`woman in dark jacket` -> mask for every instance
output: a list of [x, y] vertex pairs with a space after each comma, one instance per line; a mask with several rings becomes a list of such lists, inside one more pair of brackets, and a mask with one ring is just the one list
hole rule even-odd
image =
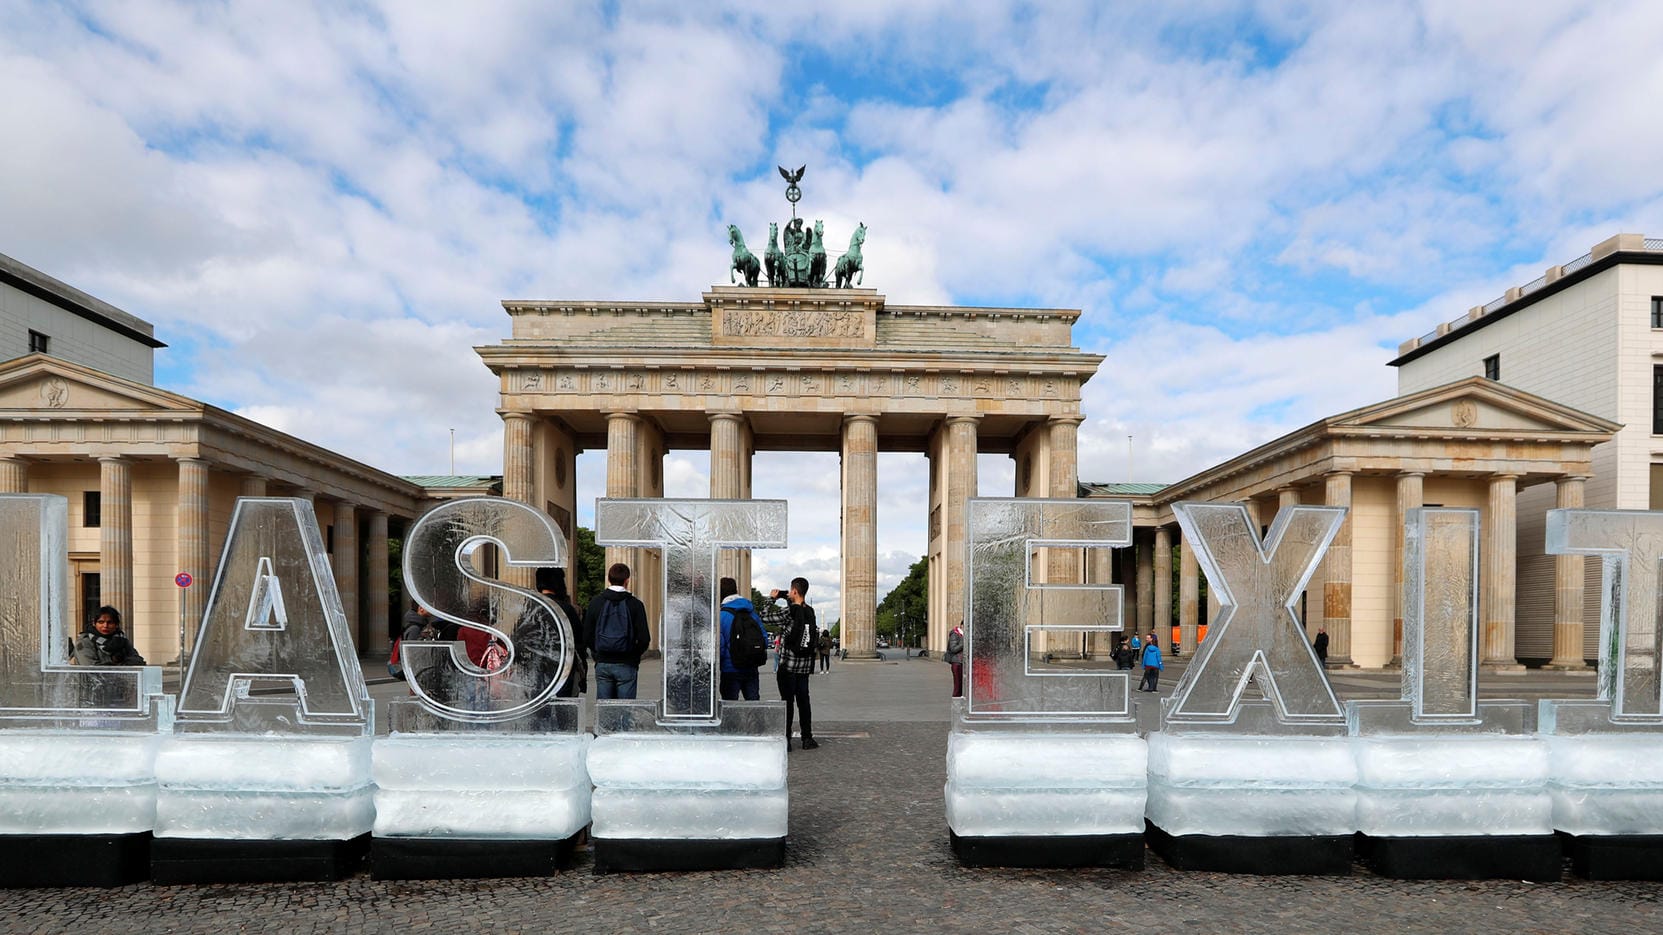
[[106, 605], [99, 608], [94, 619], [78, 637], [73, 650], [75, 664], [87, 666], [145, 666], [145, 659], [137, 653], [128, 637], [122, 632], [120, 614], [114, 607]]

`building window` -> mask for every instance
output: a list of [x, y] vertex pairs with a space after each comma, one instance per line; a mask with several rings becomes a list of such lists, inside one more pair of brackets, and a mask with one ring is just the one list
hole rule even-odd
[[34, 353], [48, 353], [49, 349], [50, 337], [43, 333], [29, 329], [29, 352]]
[[1663, 434], [1663, 366], [1654, 366], [1653, 412], [1652, 435]]
[[1655, 329], [1663, 329], [1663, 296], [1653, 296], [1651, 299], [1651, 327]]
[[83, 498], [83, 527], [90, 528], [97, 528], [101, 526], [101, 491], [84, 491]]
[[1500, 354], [1485, 357], [1483, 361], [1484, 377], [1489, 380], [1500, 381]]

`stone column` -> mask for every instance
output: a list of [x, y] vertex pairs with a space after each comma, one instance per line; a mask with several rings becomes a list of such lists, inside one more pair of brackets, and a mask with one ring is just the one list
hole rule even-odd
[[[1180, 578], [1179, 613], [1180, 641], [1185, 652], [1193, 654], [1198, 643], [1198, 627], [1199, 605], [1198, 566], [1194, 552], [1187, 538], [1180, 533]], [[1170, 640], [1170, 635], [1166, 633], [1157, 633], [1161, 640]]]
[[258, 498], [267, 497], [267, 479], [259, 475], [250, 474], [245, 476], [242, 482], [241, 497]]
[[[1352, 517], [1348, 512], [1333, 540], [1323, 564], [1324, 576], [1324, 620], [1329, 636], [1328, 666], [1353, 666], [1351, 651], [1352, 547]], [[1326, 475], [1325, 505], [1350, 508], [1352, 500], [1352, 473], [1344, 471], [1336, 471]]]
[[0, 493], [28, 493], [28, 462], [24, 459], [12, 456], [0, 455]]
[[940, 631], [943, 635], [967, 616], [964, 593], [967, 571], [967, 504], [977, 493], [977, 460], [979, 416], [951, 416], [946, 419], [948, 467], [947, 488], [943, 503], [945, 537], [942, 554], [947, 567], [945, 592], [943, 599], [946, 619]]
[[1078, 443], [1078, 429], [1084, 417], [1076, 415], [1052, 416], [1048, 421], [1049, 433], [1049, 496], [1053, 498], [1072, 499], [1078, 496], [1077, 447]]
[[[636, 450], [640, 417], [632, 411], [607, 412], [607, 444], [606, 497], [611, 498], [638, 497], [636, 458]], [[605, 547], [607, 568], [616, 562], [628, 563], [634, 573], [639, 574], [639, 562], [634, 548], [620, 547]], [[603, 568], [601, 576], [604, 588], [607, 569]]]
[[1154, 578], [1153, 593], [1153, 620], [1150, 627], [1145, 628], [1145, 632], [1152, 631], [1161, 635], [1163, 642], [1170, 641], [1171, 614], [1172, 548], [1170, 528], [1164, 524], [1155, 528], [1154, 535], [1153, 574]]
[[134, 624], [133, 539], [131, 461], [121, 457], [100, 457], [100, 586], [102, 603], [115, 607], [128, 620], [129, 634]]
[[[503, 497], [543, 510], [543, 505], [535, 495], [535, 461], [534, 440], [536, 416], [527, 412], [510, 411], [502, 413], [504, 430], [503, 453]], [[530, 589], [535, 585], [535, 568], [509, 565], [504, 561], [497, 567], [497, 577], [514, 586]]]
[[1393, 531], [1393, 590], [1391, 598], [1394, 609], [1392, 657], [1389, 666], [1395, 668], [1401, 667], [1404, 641], [1403, 624], [1405, 605], [1403, 566], [1405, 554], [1405, 528], [1408, 510], [1423, 507], [1423, 488], [1424, 474], [1419, 472], [1404, 472], [1397, 476], [1395, 523]]
[[1278, 490], [1278, 512], [1300, 505], [1301, 501], [1301, 495], [1299, 489], [1292, 487], [1283, 487]]
[[[713, 499], [744, 499], [740, 466], [743, 426], [743, 414], [736, 412], [712, 412], [707, 414], [711, 430], [709, 496]], [[718, 576], [733, 577], [738, 584], [743, 566], [741, 553], [749, 550], [723, 549], [718, 552], [717, 560]], [[743, 596], [748, 596], [748, 591], [742, 591]]]
[[176, 572], [188, 572], [196, 582], [185, 591], [185, 621], [187, 634], [193, 645], [204, 615], [212, 574], [209, 535], [209, 463], [201, 459], [181, 458], [178, 462]]
[[875, 657], [877, 463], [876, 416], [869, 414], [845, 415], [842, 432], [843, 485], [842, 494], [842, 643], [852, 656], [863, 658]]
[[1483, 534], [1482, 581], [1483, 585], [1481, 666], [1487, 671], [1522, 671], [1515, 657], [1516, 506], [1516, 474], [1498, 474], [1490, 479], [1486, 522]]
[[390, 645], [389, 584], [389, 554], [388, 550], [389, 518], [385, 512], [373, 510], [368, 513], [365, 575], [362, 583], [366, 596], [366, 616], [360, 629], [359, 647]]
[[361, 654], [375, 645], [366, 640], [360, 628], [359, 587], [359, 554], [356, 507], [350, 503], [338, 500], [334, 509], [334, 550], [331, 556], [338, 592], [346, 619], [348, 632], [354, 635], [357, 650]]
[[1143, 632], [1149, 631], [1154, 625], [1154, 607], [1153, 584], [1155, 573], [1153, 565], [1153, 550], [1147, 532], [1141, 537], [1134, 532], [1134, 547], [1136, 551], [1136, 613], [1135, 622], [1130, 628]]
[[[1556, 555], [1555, 560], [1555, 613], [1553, 633], [1553, 658], [1545, 668], [1559, 670], [1588, 671], [1583, 649], [1584, 637], [1583, 609], [1585, 580], [1585, 557], [1580, 555]], [[1584, 493], [1586, 476], [1570, 476], [1556, 479], [1556, 507], [1560, 509], [1578, 509], [1585, 505]]]
[[[740, 497], [746, 499], [753, 498], [752, 483], [752, 471], [755, 446], [754, 432], [747, 421], [741, 427], [741, 452], [738, 462], [740, 473]], [[739, 550], [736, 580], [742, 595], [748, 595], [753, 586], [752, 575], [752, 554], [750, 550]]]

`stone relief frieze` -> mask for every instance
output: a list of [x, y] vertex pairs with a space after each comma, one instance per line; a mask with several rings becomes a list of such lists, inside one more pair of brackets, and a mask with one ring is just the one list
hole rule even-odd
[[561, 375], [558, 380], [557, 386], [560, 391], [575, 391], [577, 388], [577, 383], [573, 374], [567, 373]]
[[725, 336], [742, 337], [862, 338], [865, 334], [864, 315], [858, 312], [815, 310], [746, 309], [729, 311], [723, 318], [723, 332]]

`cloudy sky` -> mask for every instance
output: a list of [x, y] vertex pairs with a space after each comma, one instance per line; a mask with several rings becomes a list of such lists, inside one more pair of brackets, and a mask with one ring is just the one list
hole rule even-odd
[[[832, 4], [542, 3], [0, 3], [0, 250], [156, 323], [159, 382], [396, 473], [447, 473], [453, 428], [458, 472], [500, 473], [501, 435], [492, 379], [470, 349], [507, 335], [502, 298], [691, 299], [726, 276], [726, 223], [760, 234], [786, 211], [775, 165], [807, 165], [802, 208], [834, 233], [868, 224], [866, 283], [896, 302], [1083, 308], [1075, 343], [1109, 358], [1087, 387], [1080, 473], [1085, 480], [1173, 481], [1312, 420], [1393, 395], [1395, 346], [1622, 231], [1663, 234], [1663, 3], [1024, 3], [852, 0]], [[835, 455], [759, 455], [755, 494], [792, 500], [791, 551], [758, 554], [758, 576], [807, 572], [827, 620], [838, 615]], [[924, 550], [923, 458], [891, 454], [880, 458], [880, 593]], [[665, 472], [672, 496], [706, 495], [708, 455], [676, 451]], [[1009, 494], [1009, 459], [982, 457], [982, 494]], [[586, 518], [605, 476], [602, 453], [579, 461]]]

